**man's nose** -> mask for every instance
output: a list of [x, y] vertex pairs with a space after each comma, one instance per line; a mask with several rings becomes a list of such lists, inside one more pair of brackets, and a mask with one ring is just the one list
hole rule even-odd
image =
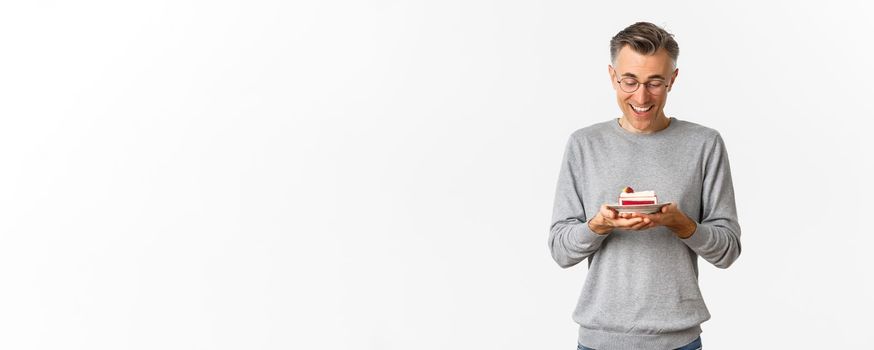
[[640, 105], [644, 104], [644, 103], [648, 102], [651, 97], [648, 91], [647, 90], [645, 85], [641, 85], [636, 91], [632, 93], [632, 100]]

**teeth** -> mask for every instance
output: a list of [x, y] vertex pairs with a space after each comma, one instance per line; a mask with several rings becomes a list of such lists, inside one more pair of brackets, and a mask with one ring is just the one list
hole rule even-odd
[[631, 105], [634, 110], [638, 112], [645, 112], [649, 110], [654, 106], [652, 105], [651, 105], [647, 107], [639, 107]]

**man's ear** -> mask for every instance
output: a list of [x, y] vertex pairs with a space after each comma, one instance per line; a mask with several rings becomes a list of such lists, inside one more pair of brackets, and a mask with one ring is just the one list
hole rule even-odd
[[610, 66], [608, 63], [608, 72], [609, 78], [611, 82], [611, 86], [613, 86], [615, 82], [614, 77], [614, 73], [615, 71], [611, 64]]
[[673, 87], [674, 85], [680, 69], [676, 68], [673, 73], [671, 79], [668, 89], [669, 92]]

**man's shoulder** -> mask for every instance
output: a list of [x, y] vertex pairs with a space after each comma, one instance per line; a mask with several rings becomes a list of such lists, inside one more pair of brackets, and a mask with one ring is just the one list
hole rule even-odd
[[[675, 129], [671, 133], [671, 137], [680, 137], [687, 140], [697, 140], [706, 143], [715, 142], [721, 142], [721, 135], [716, 129], [694, 122], [673, 118], [671, 129]], [[569, 137], [570, 141], [577, 143], [593, 143], [604, 142], [612, 136], [617, 136], [612, 130], [616, 128], [612, 123], [617, 123], [616, 119], [612, 119], [605, 121], [596, 123], [578, 129], [572, 132]]]
[[610, 123], [616, 123], [615, 118], [607, 121], [597, 123], [584, 127], [578, 129], [571, 133], [570, 138], [572, 140], [580, 141], [597, 137], [602, 137], [606, 131], [610, 130]]
[[676, 119], [672, 122], [677, 123], [677, 130], [685, 137], [699, 138], [703, 141], [715, 140], [721, 138], [720, 133], [715, 129], [694, 122]]
[[674, 122], [676, 122], [679, 129], [682, 129], [689, 132], [701, 134], [708, 134], [712, 135], [714, 134], [718, 134], [717, 130], [713, 128], [705, 126], [701, 124], [686, 120], [674, 119]]

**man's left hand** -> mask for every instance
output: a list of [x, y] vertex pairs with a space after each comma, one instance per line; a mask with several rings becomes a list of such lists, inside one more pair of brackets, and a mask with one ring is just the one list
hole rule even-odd
[[665, 226], [675, 233], [679, 238], [684, 239], [691, 237], [697, 229], [697, 224], [682, 212], [675, 202], [661, 208], [660, 212], [649, 214], [644, 214], [636, 213], [631, 215], [647, 219], [651, 222], [645, 227], [640, 230], [651, 228], [657, 226]]

